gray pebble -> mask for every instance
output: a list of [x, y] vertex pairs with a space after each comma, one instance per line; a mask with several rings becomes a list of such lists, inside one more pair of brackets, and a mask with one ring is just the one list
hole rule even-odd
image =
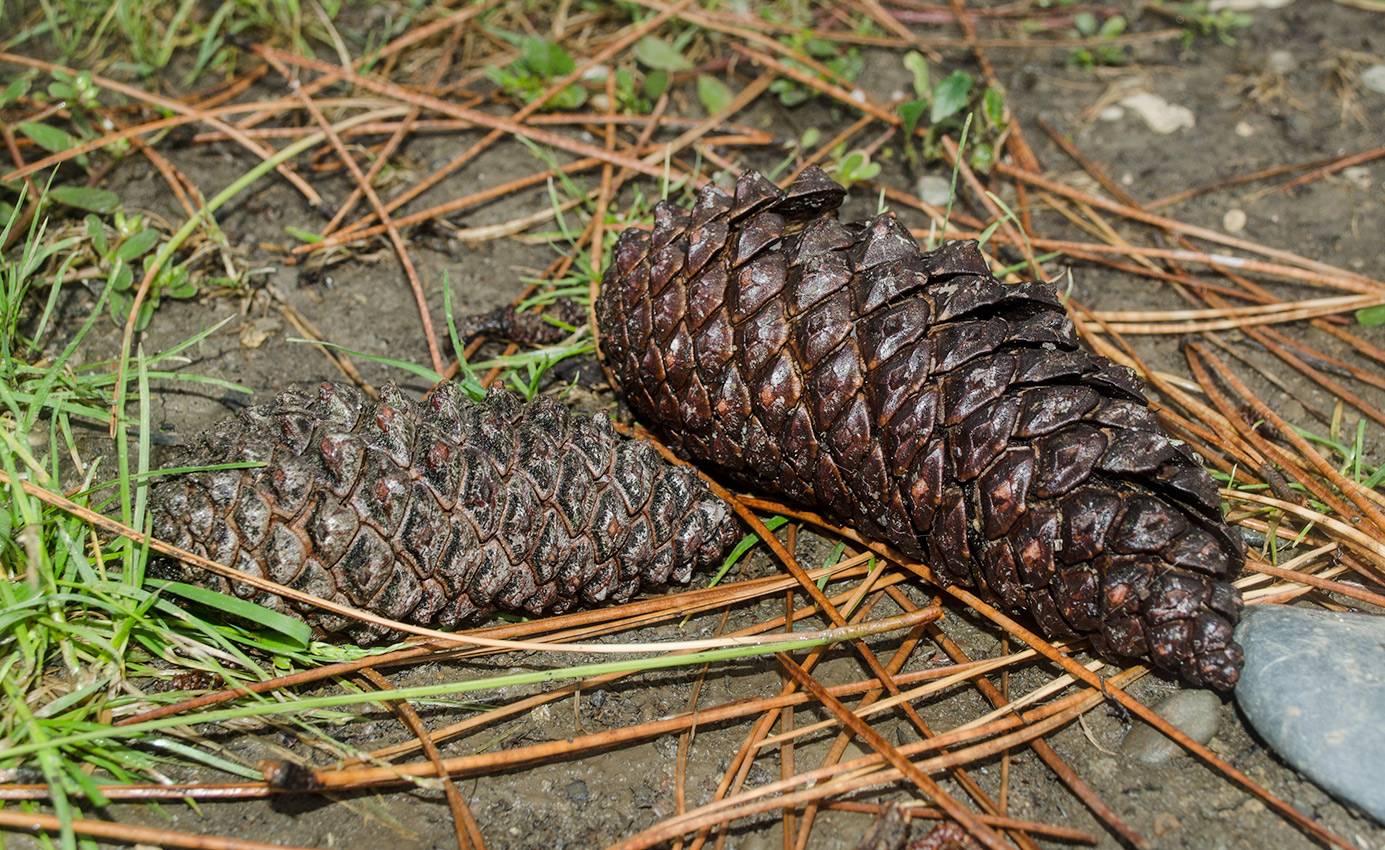
[[952, 184], [949, 178], [937, 175], [926, 175], [919, 178], [917, 186], [920, 199], [926, 203], [941, 207], [945, 207], [950, 201], [952, 194]]
[[1249, 605], [1235, 635], [1247, 659], [1234, 695], [1252, 726], [1281, 756], [1328, 791], [1360, 807], [1381, 823], [1385, 823], [1385, 617], [1353, 612], [1341, 613], [1296, 607]]
[[[1216, 733], [1220, 722], [1221, 698], [1211, 691], [1193, 689], [1178, 691], [1155, 706], [1154, 712], [1200, 744], [1207, 744]], [[1150, 764], [1161, 764], [1184, 752], [1183, 748], [1151, 727], [1142, 723], [1131, 728], [1121, 743], [1121, 751], [1128, 759]]]
[[581, 804], [586, 802], [589, 796], [588, 786], [582, 779], [574, 779], [568, 783], [565, 789], [566, 794], [571, 801], [575, 803]]
[[1310, 118], [1296, 111], [1291, 111], [1284, 117], [1284, 132], [1287, 139], [1291, 142], [1306, 148], [1316, 150], [1319, 141], [1317, 129]]

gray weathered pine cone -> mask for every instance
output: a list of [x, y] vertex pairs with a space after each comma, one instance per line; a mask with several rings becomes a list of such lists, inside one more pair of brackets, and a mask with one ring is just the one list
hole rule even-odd
[[1029, 613], [1050, 637], [1088, 635], [1100, 652], [1149, 660], [1195, 683], [1230, 688], [1243, 658], [1231, 635], [1242, 601], [1228, 581], [1244, 563], [1243, 542], [1223, 521], [1216, 486], [1189, 448], [1165, 435], [1131, 370], [1082, 350], [1053, 286], [1039, 282], [1006, 285], [992, 276], [975, 243], [958, 241], [926, 252], [891, 213], [853, 224], [837, 221], [844, 190], [814, 167], [783, 192], [754, 172], [743, 174], [732, 196], [712, 186], [702, 191], [691, 211], [666, 202], [657, 206], [652, 233], [630, 229], [621, 234], [596, 307], [603, 355], [639, 419], [661, 431], [675, 450], [725, 478], [818, 508], [928, 564], [940, 582], [985, 588], [1012, 611]]
[[[476, 403], [457, 385], [443, 384], [419, 404], [388, 384], [374, 403], [349, 386], [327, 383], [317, 393], [283, 392], [269, 405], [249, 408], [203, 432], [171, 465], [208, 466], [237, 462], [264, 462], [264, 467], [178, 474], [153, 486], [149, 502], [155, 536], [228, 566], [320, 597], [413, 624], [448, 629], [477, 622], [496, 609], [538, 615], [563, 612], [577, 604], [623, 602], [642, 589], [687, 582], [693, 569], [716, 562], [740, 534], [729, 508], [688, 468], [668, 464], [646, 443], [617, 436], [607, 416], [573, 414], [545, 397], [528, 402], [498, 388]], [[359, 621], [294, 604], [205, 572], [182, 569], [180, 577], [301, 617], [325, 635], [368, 643], [398, 636]]]

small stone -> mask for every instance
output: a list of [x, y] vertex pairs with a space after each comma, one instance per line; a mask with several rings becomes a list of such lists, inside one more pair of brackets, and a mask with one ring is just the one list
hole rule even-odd
[[266, 341], [281, 329], [280, 321], [272, 317], [261, 317], [251, 322], [242, 329], [239, 338], [240, 343], [243, 347], [251, 349], [259, 348]]
[[1277, 9], [1291, 4], [1294, 0], [1209, 0], [1208, 11], [1214, 13], [1226, 10], [1246, 12], [1258, 9]]
[[1241, 121], [1235, 125], [1234, 131], [1238, 137], [1246, 138], [1252, 136], [1255, 132], [1254, 127], [1247, 122]]
[[1178, 818], [1170, 812], [1165, 811], [1156, 814], [1153, 820], [1153, 831], [1155, 835], [1161, 837], [1181, 829], [1182, 825]]
[[1223, 217], [1223, 229], [1230, 234], [1235, 234], [1243, 231], [1247, 222], [1247, 217], [1245, 212], [1237, 207], [1226, 211]]
[[1298, 63], [1291, 51], [1284, 49], [1271, 51], [1266, 58], [1266, 68], [1271, 71], [1282, 74], [1297, 70]]
[[1138, 113], [1150, 129], [1161, 135], [1171, 134], [1179, 130], [1195, 126], [1195, 117], [1191, 110], [1183, 106], [1168, 103], [1163, 97], [1147, 92], [1140, 92], [1126, 97], [1120, 101], [1120, 105]]
[[1124, 117], [1126, 111], [1119, 105], [1113, 104], [1105, 107], [1098, 114], [1098, 119], [1107, 122], [1113, 122], [1118, 121]]
[[572, 802], [580, 804], [585, 803], [589, 796], [589, 792], [587, 784], [582, 779], [575, 779], [567, 784], [565, 791], [567, 796]]
[[936, 175], [926, 175], [918, 178], [917, 187], [920, 199], [925, 203], [936, 206], [945, 207], [951, 199], [951, 181], [947, 178]]
[[1385, 94], [1385, 64], [1376, 64], [1366, 69], [1360, 73], [1360, 78], [1364, 87], [1374, 92]]
[[1287, 761], [1331, 793], [1360, 807], [1376, 820], [1385, 823], [1385, 783], [1380, 782], [1380, 766], [1385, 763], [1385, 617], [1353, 612], [1337, 612], [1273, 605], [1249, 605], [1235, 634], [1245, 654], [1245, 666], [1234, 694], [1248, 720], [1264, 740]]
[[[1206, 744], [1214, 737], [1220, 722], [1221, 699], [1211, 690], [1190, 689], [1178, 691], [1155, 706], [1154, 712], [1200, 744]], [[1183, 753], [1184, 749], [1148, 725], [1140, 724], [1132, 728], [1121, 743], [1121, 751], [1128, 759], [1150, 764], [1160, 764]]]
[[1293, 143], [1303, 146], [1310, 146], [1315, 150], [1320, 142], [1316, 128], [1310, 118], [1300, 112], [1295, 111], [1289, 114], [1284, 120], [1284, 130], [1286, 138]]
[[1342, 170], [1343, 178], [1358, 188], [1365, 191], [1369, 191], [1372, 184], [1370, 166], [1350, 166]]
[[1251, 798], [1245, 800], [1238, 806], [1236, 810], [1241, 813], [1248, 816], [1256, 816], [1264, 813], [1268, 809], [1261, 800]]

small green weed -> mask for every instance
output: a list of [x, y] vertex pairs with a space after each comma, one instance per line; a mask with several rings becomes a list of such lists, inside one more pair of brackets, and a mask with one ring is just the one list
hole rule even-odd
[[622, 67], [615, 71], [616, 110], [624, 114], [644, 115], [652, 112], [654, 103], [667, 91], [670, 79], [667, 70], [653, 70], [643, 74], [630, 68]]
[[844, 144], [833, 151], [832, 161], [826, 169], [835, 175], [836, 179], [846, 187], [872, 179], [878, 175], [882, 166], [877, 162], [872, 161], [870, 154], [864, 150], [858, 149], [847, 151]]
[[[787, 46], [816, 60], [829, 70], [840, 81], [853, 83], [865, 66], [858, 47], [843, 48], [838, 42], [814, 37], [806, 33], [797, 33], [780, 40]], [[776, 95], [783, 105], [793, 107], [808, 101], [818, 94], [816, 90], [793, 79], [781, 78], [770, 84], [769, 91]], [[784, 65], [817, 77], [822, 77], [809, 67], [791, 59], [786, 59]]]
[[1250, 12], [1222, 9], [1214, 12], [1209, 10], [1209, 4], [1203, 0], [1170, 4], [1157, 3], [1151, 8], [1170, 17], [1184, 27], [1180, 38], [1182, 45], [1186, 50], [1197, 38], [1213, 36], [1227, 46], [1235, 46], [1234, 31], [1247, 28], [1254, 22]]
[[[171, 230], [142, 215], [124, 213], [121, 198], [112, 191], [63, 178], [75, 169], [63, 168], [56, 173], [47, 190], [37, 202], [36, 217], [55, 215], [61, 206], [88, 213], [80, 222], [50, 223], [50, 235], [62, 249], [43, 254], [78, 280], [105, 280], [111, 289], [107, 303], [112, 317], [121, 324], [128, 318], [143, 263]], [[31, 92], [34, 75], [19, 76], [0, 96], [0, 109], [29, 97], [43, 119], [18, 122], [17, 133], [50, 153], [61, 153], [105, 135], [111, 128], [110, 122], [100, 115], [102, 90], [94, 84], [91, 72], [68, 73], [57, 69], [46, 89]], [[144, 330], [163, 298], [191, 298], [198, 292], [188, 265], [188, 251], [181, 262], [162, 266], [141, 306], [136, 328]], [[7, 223], [17, 223], [19, 205], [0, 199], [0, 214]], [[102, 147], [101, 155], [119, 158], [129, 150], [128, 139]], [[93, 168], [92, 157], [85, 154], [72, 158], [73, 165], [85, 173]], [[225, 246], [219, 232], [213, 225], [206, 231]], [[11, 194], [19, 187], [0, 187], [0, 193]]]
[[[492, 28], [494, 34], [519, 48], [521, 55], [515, 62], [503, 67], [490, 66], [485, 69], [486, 77], [507, 95], [525, 103], [530, 103], [540, 97], [556, 81], [574, 72], [576, 65], [570, 54], [560, 44], [535, 36], [524, 36]], [[588, 95], [586, 89], [574, 81], [547, 99], [540, 107], [547, 109], [577, 109], [585, 103]]]
[[1116, 43], [1109, 43], [1125, 32], [1128, 23], [1122, 15], [1117, 14], [1100, 21], [1091, 12], [1080, 12], [1074, 16], [1074, 29], [1069, 33], [1070, 37], [1088, 39], [1091, 44], [1073, 50], [1067, 57], [1067, 66], [1089, 71], [1098, 66], [1118, 66], [1126, 64], [1128, 57], [1125, 48]]
[[[17, 76], [0, 94], [0, 109], [11, 108], [28, 98], [43, 120], [23, 120], [15, 125], [16, 133], [49, 153], [61, 153], [105, 135], [112, 127], [109, 121], [100, 115], [102, 89], [94, 84], [92, 75], [88, 70], [72, 74], [56, 69], [48, 86], [39, 90], [32, 89], [38, 74], [31, 72]], [[107, 155], [119, 158], [129, 150], [129, 140], [106, 146]], [[78, 202], [71, 205], [95, 211], [109, 211], [110, 206], [108, 198], [103, 204], [94, 200], [86, 204]], [[91, 159], [83, 153], [72, 160], [76, 165], [87, 171], [91, 170]], [[96, 190], [90, 193], [92, 198], [108, 196]]]
[[[124, 213], [117, 198], [109, 192], [82, 187], [54, 186], [49, 194], [52, 201], [63, 201], [84, 208], [107, 208], [105, 197], [97, 204], [91, 195], [109, 195], [116, 209], [108, 214], [88, 213], [82, 220], [69, 220], [45, 232], [48, 242], [40, 255], [43, 263], [32, 271], [40, 276], [35, 286], [50, 286], [52, 281], [79, 282], [107, 288], [106, 306], [111, 319], [122, 325], [128, 318], [138, 284], [147, 264], [170, 239], [170, 227], [148, 216]], [[188, 299], [196, 296], [200, 285], [235, 286], [232, 278], [195, 275], [194, 270], [207, 250], [177, 251], [178, 261], [161, 265], [139, 310], [135, 330], [144, 330], [164, 299]], [[17, 222], [17, 210], [10, 206], [4, 213]], [[49, 208], [40, 205], [40, 215]]]
[[917, 128], [926, 115], [928, 128], [922, 143], [922, 159], [935, 160], [942, 156], [940, 140], [943, 135], [960, 129], [970, 114], [979, 118], [972, 124], [973, 139], [968, 155], [972, 169], [987, 173], [994, 163], [995, 145], [1009, 125], [1009, 115], [1001, 89], [992, 85], [977, 94], [973, 77], [965, 71], [956, 70], [933, 86], [927, 60], [920, 53], [911, 51], [904, 58], [905, 67], [911, 71], [916, 99], [899, 104], [897, 109], [906, 133], [905, 153], [912, 165], [918, 166], [919, 156], [912, 143]]

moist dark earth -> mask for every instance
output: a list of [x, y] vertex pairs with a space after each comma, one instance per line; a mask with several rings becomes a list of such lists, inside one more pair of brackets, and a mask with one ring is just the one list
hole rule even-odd
[[[1319, 0], [1299, 0], [1282, 8], [1257, 10], [1231, 46], [1211, 38], [1136, 43], [1127, 66], [1089, 72], [1065, 67], [1066, 49], [993, 49], [989, 52], [1012, 109], [1050, 177], [1088, 188], [1079, 168], [1043, 136], [1034, 119], [1050, 122], [1142, 202], [1279, 164], [1339, 156], [1378, 147], [1385, 129], [1385, 96], [1353, 83], [1352, 73], [1385, 61], [1385, 14]], [[239, 381], [264, 402], [280, 389], [342, 378], [327, 358], [300, 342], [262, 291], [270, 288], [312, 321], [327, 339], [369, 354], [428, 363], [414, 302], [395, 258], [382, 242], [327, 270], [331, 284], [284, 263], [285, 225], [317, 228], [321, 220], [287, 184], [265, 178], [219, 215], [219, 223], [255, 270], [256, 298], [226, 296], [161, 306], [142, 342], [145, 352], [159, 351], [216, 322], [231, 321], [190, 352], [185, 371]], [[674, 813], [677, 741], [664, 740], [459, 783], [490, 848], [586, 848], [611, 844]], [[1288, 850], [1313, 843], [1246, 794], [1186, 755], [1156, 767], [1129, 760], [1118, 748], [1133, 720], [1103, 705], [1047, 740], [1153, 847]], [[456, 846], [451, 818], [440, 793], [422, 790], [381, 795], [309, 796], [219, 804], [110, 807], [115, 820], [301, 846], [426, 848]], [[1213, 192], [1159, 211], [1185, 222], [1219, 230], [1229, 209], [1245, 211], [1244, 237], [1378, 278], [1385, 273], [1385, 165], [1378, 161], [1283, 194], [1276, 179]], [[678, 671], [639, 677], [569, 700], [444, 746], [444, 756], [529, 744], [645, 721], [685, 710], [697, 673]], [[416, 241], [410, 247], [428, 292], [435, 327], [442, 328], [444, 274], [458, 315], [510, 302], [554, 256], [549, 246], [502, 238], [475, 243]], [[1227, 700], [1211, 748], [1242, 771], [1362, 850], [1385, 848], [1385, 829], [1328, 796], [1266, 751]], [[1301, 426], [1324, 432], [1337, 400], [1234, 331], [1222, 337], [1252, 367], [1240, 371], [1273, 407]], [[1091, 830], [1107, 848], [1119, 844], [1029, 751], [1014, 752], [1007, 795], [1010, 815]], [[1098, 310], [1183, 309], [1187, 304], [1164, 286], [1080, 263], [1072, 266], [1072, 298]], [[195, 391], [186, 383], [155, 387], [152, 418], [160, 434], [183, 439], [247, 402], [242, 395]], [[521, 144], [507, 140], [425, 196], [429, 204], [532, 173], [543, 167]], [[747, 724], [700, 727], [686, 765], [688, 806], [708, 801]], [[712, 668], [701, 691], [703, 705], [777, 693], [781, 679], [774, 662], [753, 660]], [[791, 138], [814, 126], [830, 135], [843, 124], [842, 115], [814, 102], [790, 110], [765, 97], [738, 119]], [[213, 144], [168, 153], [209, 196], [252, 165], [239, 149]], [[112, 175], [113, 186], [127, 201], [179, 222], [183, 218], [153, 169], [133, 159]], [[1155, 134], [1131, 109], [1102, 113], [1120, 94], [1143, 89], [1190, 110], [1196, 123], [1168, 135]], [[909, 88], [900, 52], [868, 49], [859, 86], [886, 103]], [[487, 664], [432, 665], [392, 677], [397, 685], [439, 682], [541, 663], [530, 657], [504, 657]], [[516, 192], [457, 220], [467, 228], [505, 222], [549, 206], [545, 191]], [[478, 134], [415, 136], [404, 154], [419, 176], [449, 160]], [[854, 847], [870, 820], [867, 814], [825, 812], [808, 842], [812, 848]], [[918, 707], [934, 729], [948, 729], [990, 710], [973, 691]], [[950, 609], [945, 626], [974, 656], [997, 652], [999, 636], [967, 611]], [[338, 732], [343, 740], [367, 750], [407, 735], [384, 711]], [[746, 849], [783, 846], [777, 816], [735, 823], [725, 846]], [[1175, 336], [1129, 338], [1153, 369], [1187, 375]], [[250, 760], [291, 742], [283, 735], [207, 730]], [[623, 640], [714, 636], [720, 616], [622, 636]], [[395, 378], [416, 395], [428, 386], [395, 369], [359, 359], [356, 365], [373, 385]], [[860, 678], [861, 663], [841, 650], [817, 674], [827, 684]], [[913, 192], [915, 177], [895, 158], [876, 156], [885, 166], [877, 182]], [[914, 741], [914, 729], [897, 713], [876, 718], [876, 728], [894, 743]], [[118, 330], [104, 322], [83, 356], [95, 360], [119, 349]], [[1034, 231], [1057, 238], [1085, 239], [1053, 212], [1039, 212]], [[1181, 686], [1153, 674], [1130, 689], [1152, 704]], [[874, 191], [859, 187], [848, 201], [847, 219], [870, 215], [878, 206]], [[735, 611], [727, 631], [779, 613], [774, 602]], [[971, 773], [989, 793], [1000, 791], [1000, 761], [995, 759]], [[751, 786], [779, 778], [777, 756], [766, 755], [751, 772]], [[1044, 681], [1053, 671], [1034, 668], [1011, 678], [1015, 694]], [[1364, 447], [1373, 464], [1385, 460], [1380, 428], [1371, 422]], [[329, 203], [344, 198], [350, 186], [332, 176], [315, 183]], [[1289, 332], [1349, 360], [1332, 338], [1296, 327]], [[1128, 4], [1122, 10], [1143, 29], [1158, 29], [1168, 22]], [[829, 738], [799, 747], [797, 767], [815, 764]], [[83, 295], [64, 306], [70, 331], [90, 308]], [[821, 545], [805, 534], [799, 544], [806, 563], [821, 563]], [[454, 721], [457, 711], [434, 707], [423, 714], [434, 727]], [[975, 68], [970, 53], [951, 49], [945, 67]], [[1263, 369], [1286, 381], [1291, 397], [1251, 370]], [[761, 151], [743, 164], [771, 166], [780, 154]], [[887, 636], [870, 642], [883, 659], [894, 649]], [[899, 209], [907, 225], [927, 227], [922, 215]], [[908, 787], [881, 791], [886, 798], [909, 799]], [[905, 670], [940, 661], [922, 652]], [[1346, 409], [1344, 431], [1355, 434], [1355, 410]], [[1379, 330], [1354, 329], [1380, 346]], [[247, 330], [270, 334], [251, 348]], [[610, 405], [612, 397], [597, 395], [588, 406]], [[753, 569], [772, 572], [773, 562], [761, 558]], [[13, 846], [31, 846], [30, 838], [8, 836]], [[485, 695], [500, 704], [519, 693]], [[821, 719], [801, 709], [797, 723]], [[1284, 287], [1294, 298], [1317, 295]]]

